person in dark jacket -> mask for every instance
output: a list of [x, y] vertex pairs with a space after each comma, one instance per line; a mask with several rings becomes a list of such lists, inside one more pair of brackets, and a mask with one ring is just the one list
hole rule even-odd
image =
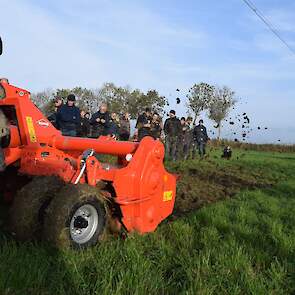
[[202, 158], [206, 153], [206, 145], [209, 139], [206, 128], [203, 123], [203, 119], [199, 120], [199, 124], [194, 127], [193, 131], [194, 143], [193, 154], [193, 158], [195, 158], [196, 148], [198, 148], [199, 154]]
[[90, 121], [92, 131], [91, 132], [91, 137], [96, 138], [97, 138], [102, 135], [105, 136], [108, 134], [108, 131], [110, 119], [110, 115], [108, 111], [107, 106], [104, 102], [100, 107], [98, 112], [94, 113]]
[[174, 109], [169, 112], [169, 118], [165, 121], [164, 125], [165, 141], [165, 145], [166, 149], [165, 150], [166, 154], [166, 158], [170, 158], [174, 161], [177, 160], [178, 152], [178, 147], [177, 149], [178, 142], [178, 138], [181, 131], [181, 125], [180, 120], [176, 117], [176, 113]]
[[118, 116], [114, 111], [111, 115], [110, 120], [108, 126], [108, 135], [116, 139], [120, 136], [119, 135], [120, 121]]
[[192, 121], [191, 117], [188, 117], [187, 119], [184, 117], [183, 116], [180, 120], [181, 126], [181, 130], [179, 136], [179, 153], [183, 159], [187, 159], [189, 156], [190, 149], [191, 143], [192, 134], [191, 130], [190, 125]]
[[79, 135], [81, 137], [89, 137], [90, 133], [90, 128], [89, 113], [82, 110], [80, 114], [81, 116], [81, 122], [80, 126]]
[[120, 120], [119, 137], [120, 140], [123, 141], [128, 141], [130, 137], [130, 115], [127, 111], [126, 113], [124, 113]]
[[186, 117], [181, 117], [180, 120], [180, 131], [178, 135], [177, 149], [177, 153], [179, 158], [183, 158], [184, 154], [183, 156], [184, 139], [186, 129], [185, 118]]
[[150, 136], [151, 120], [152, 122], [151, 114], [151, 110], [150, 108], [146, 108], [144, 113], [143, 111], [143, 113], [139, 115], [138, 120], [137, 118], [136, 128], [138, 131], [138, 141], [141, 141], [143, 137], [148, 136]]
[[192, 117], [188, 116], [190, 117], [187, 117], [185, 125], [186, 125], [184, 135], [184, 144], [183, 149], [184, 159], [187, 160], [190, 156], [191, 149], [193, 140], [193, 130], [191, 126], [193, 121]]
[[79, 108], [75, 106], [75, 103], [76, 99], [74, 94], [70, 94], [67, 98], [67, 103], [59, 108], [56, 118], [56, 123], [59, 128], [64, 136], [73, 136], [73, 137], [77, 136], [81, 120]]
[[47, 119], [48, 119], [53, 126], [58, 129], [59, 129], [59, 128], [57, 124], [57, 116], [58, 110], [62, 107], [63, 103], [62, 99], [60, 98], [56, 98], [53, 102], [54, 106], [54, 109], [53, 113], [50, 114]]
[[150, 134], [154, 139], [159, 140], [161, 139], [162, 132], [163, 128], [162, 120], [159, 115], [158, 113], [154, 113], [152, 118], [151, 125]]

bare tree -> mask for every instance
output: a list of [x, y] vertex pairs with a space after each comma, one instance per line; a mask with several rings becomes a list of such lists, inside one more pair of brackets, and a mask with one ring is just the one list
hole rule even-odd
[[193, 112], [195, 117], [194, 122], [195, 122], [200, 113], [204, 110], [208, 108], [210, 102], [213, 97], [214, 93], [214, 86], [210, 85], [211, 84], [200, 82], [202, 83], [196, 84], [195, 84], [190, 88], [189, 93], [187, 96], [188, 100], [188, 108]]
[[45, 90], [40, 92], [34, 93], [31, 94], [31, 99], [34, 104], [41, 110], [46, 114], [48, 114], [49, 110], [49, 106], [54, 98], [54, 91], [51, 89], [45, 89]]
[[231, 107], [233, 107], [237, 101], [235, 97], [235, 92], [230, 89], [229, 87], [225, 86], [221, 88], [221, 87], [216, 86], [215, 88], [214, 86], [214, 93], [213, 97], [210, 102], [208, 108], [208, 115], [210, 119], [214, 121], [217, 125], [216, 128], [218, 128], [218, 139], [220, 139], [221, 132], [222, 122], [228, 115], [230, 111]]

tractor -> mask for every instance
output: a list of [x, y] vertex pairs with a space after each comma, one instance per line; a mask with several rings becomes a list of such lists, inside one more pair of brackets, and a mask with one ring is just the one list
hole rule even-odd
[[121, 142], [111, 138], [102, 136], [96, 139], [63, 136], [48, 120], [30, 99], [30, 93], [26, 90], [11, 85], [4, 78], [0, 83], [0, 172], [0, 196], [10, 204], [7, 224], [10, 232], [19, 240], [43, 239], [57, 247], [84, 248], [95, 245], [105, 238], [110, 233], [117, 234], [135, 232], [142, 234], [154, 231], [160, 223], [172, 213], [176, 194], [176, 177], [166, 171], [163, 163], [164, 157], [164, 147], [161, 142], [147, 136], [139, 142]]

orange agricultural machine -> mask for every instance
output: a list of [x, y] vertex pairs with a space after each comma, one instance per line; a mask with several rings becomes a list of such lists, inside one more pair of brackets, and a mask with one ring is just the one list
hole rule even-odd
[[[25, 240], [40, 236], [58, 246], [86, 247], [96, 244], [104, 235], [107, 230], [118, 232], [123, 229], [132, 232], [146, 233], [154, 231], [162, 220], [171, 214], [174, 206], [176, 190], [176, 178], [165, 170], [163, 163], [164, 153], [164, 148], [162, 143], [149, 137], [144, 138], [140, 143], [126, 142], [121, 142], [105, 137], [94, 139], [70, 137], [62, 136], [60, 131], [54, 128], [30, 99], [30, 92], [10, 85], [4, 80], [0, 84], [0, 170], [4, 170], [0, 174], [0, 193], [6, 199], [13, 199], [11, 203], [9, 222], [11, 231], [21, 240]], [[112, 158], [104, 155], [116, 156], [113, 164], [105, 163], [105, 158]]]

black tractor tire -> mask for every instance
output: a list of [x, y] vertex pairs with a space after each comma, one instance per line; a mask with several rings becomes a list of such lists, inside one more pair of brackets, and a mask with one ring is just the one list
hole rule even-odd
[[9, 228], [11, 233], [20, 241], [32, 240], [41, 236], [44, 219], [44, 211], [57, 192], [63, 187], [64, 183], [59, 178], [55, 177], [38, 176], [33, 178], [32, 181], [27, 184], [18, 191], [9, 212]]
[[90, 247], [95, 245], [104, 238], [107, 230], [107, 222], [108, 216], [107, 201], [99, 188], [90, 186], [86, 184], [80, 184], [76, 185], [70, 184], [66, 184], [59, 192], [52, 201], [46, 210], [43, 231], [43, 238], [58, 248], [69, 248], [80, 249]]

